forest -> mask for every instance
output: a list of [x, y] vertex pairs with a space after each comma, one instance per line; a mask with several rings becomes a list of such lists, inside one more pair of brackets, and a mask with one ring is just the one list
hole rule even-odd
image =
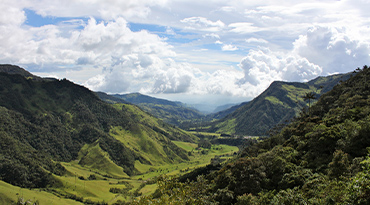
[[241, 151], [238, 157], [228, 162], [219, 170], [204, 175], [200, 174], [196, 179], [182, 182], [175, 178], [165, 177], [158, 182], [158, 189], [155, 194], [138, 199], [131, 204], [268, 204], [370, 204], [370, 159], [369, 154], [370, 134], [370, 69], [365, 65], [362, 69], [357, 69], [349, 80], [340, 82], [330, 91], [319, 98], [317, 102], [301, 111], [299, 116], [295, 117], [290, 123], [274, 135], [263, 141], [247, 147]]
[[[301, 99], [310, 100], [289, 123], [277, 126], [270, 132], [268, 137], [241, 139], [229, 143], [228, 134], [221, 135], [213, 133], [193, 133], [186, 132], [155, 118], [134, 105], [122, 103], [110, 104], [103, 101], [94, 93], [65, 79], [60, 80], [52, 79], [42, 80], [15, 74], [0, 73], [0, 124], [0, 180], [16, 187], [36, 190], [78, 203], [93, 204], [349, 204], [370, 204], [370, 195], [370, 67], [355, 70], [347, 80], [340, 81], [329, 91], [314, 100], [315, 96], [308, 92]], [[241, 143], [243, 139], [244, 144], [237, 153], [233, 147], [219, 144]], [[95, 183], [104, 188], [104, 195], [98, 196], [99, 188], [91, 188]], [[16, 202], [1, 192], [0, 198], [5, 198], [5, 202]], [[0, 185], [1, 189], [10, 185]], [[90, 191], [85, 192], [86, 184]]]

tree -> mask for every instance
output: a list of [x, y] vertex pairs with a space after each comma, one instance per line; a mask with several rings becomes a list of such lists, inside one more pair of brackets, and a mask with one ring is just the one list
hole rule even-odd
[[303, 97], [306, 102], [308, 99], [309, 105], [309, 113], [310, 115], [311, 100], [312, 100], [316, 99], [315, 94], [314, 92], [307, 92]]

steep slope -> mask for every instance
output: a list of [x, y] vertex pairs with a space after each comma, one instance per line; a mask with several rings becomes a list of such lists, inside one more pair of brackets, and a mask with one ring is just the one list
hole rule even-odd
[[234, 112], [239, 108], [245, 105], [250, 102], [244, 102], [238, 105], [235, 105], [231, 107], [217, 112], [212, 114], [207, 115], [206, 118], [210, 120], [217, 119], [221, 119]]
[[130, 103], [121, 98], [115, 97], [111, 95], [109, 95], [103, 92], [95, 92], [98, 97], [102, 100], [109, 103], [113, 104], [120, 103], [128, 104]]
[[27, 78], [38, 79], [38, 80], [42, 78], [39, 77], [34, 75], [22, 68], [21, 67], [8, 64], [1, 64], [0, 67], [0, 72], [4, 72], [10, 74], [18, 74]]
[[250, 102], [240, 107], [230, 114], [218, 122], [214, 123], [210, 131], [230, 134], [245, 135], [253, 135], [255, 136], [266, 135], [268, 130], [279, 124], [283, 124], [295, 117], [302, 108], [307, 106], [307, 102], [305, 102], [303, 96], [309, 92], [314, 92], [317, 97], [330, 90], [341, 81], [349, 78], [351, 74], [347, 74], [330, 76], [326, 77], [319, 77], [306, 83], [275, 81], [261, 94]]
[[[368, 157], [370, 142], [370, 88], [370, 70], [366, 65], [359, 73], [348, 80], [337, 85], [329, 92], [321, 96], [317, 103], [311, 109], [311, 113], [302, 112], [298, 118], [273, 137], [253, 146], [249, 147], [243, 151], [240, 158], [233, 163], [228, 165], [217, 174], [215, 189], [227, 189], [231, 195], [235, 194], [233, 198], [235, 203], [237, 197], [247, 193], [255, 196], [239, 198], [240, 202], [244, 200], [253, 200], [256, 204], [268, 202], [278, 204], [293, 204], [304, 201], [310, 204], [369, 204], [369, 184], [370, 162]], [[272, 196], [266, 193], [274, 193]]]
[[[209, 174], [204, 177], [199, 175], [196, 181], [183, 183], [174, 180], [162, 182], [162, 187], [153, 198], [140, 200], [143, 205], [146, 201], [165, 202], [170, 203], [176, 201], [198, 201], [204, 204], [250, 204], [254, 205], [261, 204], [369, 204], [370, 198], [370, 159], [369, 155], [370, 149], [370, 68], [366, 66], [348, 80], [337, 84], [332, 90], [321, 96], [316, 104], [311, 107], [311, 111], [302, 110], [299, 116], [275, 135], [263, 141], [247, 147], [233, 160], [226, 164], [218, 171]], [[205, 169], [199, 169], [191, 176], [195, 179], [194, 175], [198, 173], [207, 173]], [[169, 188], [178, 192], [165, 191]], [[208, 170], [213, 168], [210, 164]]]
[[136, 105], [143, 109], [143, 110], [164, 121], [171, 124], [175, 125], [179, 125], [183, 121], [202, 118], [204, 116], [200, 112], [194, 109], [189, 107], [182, 103], [152, 97], [140, 94], [141, 93], [131, 93], [133, 94], [119, 95], [112, 95], [115, 97], [123, 99], [126, 101]]
[[[171, 142], [171, 140], [193, 141], [194, 137], [159, 120], [143, 112], [135, 106], [126, 104], [112, 105], [103, 102], [92, 92], [86, 88], [75, 84], [67, 80], [39, 80], [28, 79], [21, 75], [17, 74], [0, 73], [0, 179], [17, 186], [26, 187], [44, 187], [59, 183], [49, 173], [60, 175], [65, 173], [64, 167], [56, 162], [61, 161], [67, 162], [73, 160], [79, 160], [79, 163], [89, 167], [94, 167], [94, 154], [89, 154], [89, 150], [96, 152], [97, 150], [107, 157], [106, 163], [113, 163], [121, 168], [126, 174], [131, 175], [138, 173], [135, 167], [135, 161], [144, 164], [156, 164], [183, 161], [188, 159], [186, 152]], [[92, 148], [82, 149], [86, 145]], [[127, 141], [137, 142], [128, 144]]]

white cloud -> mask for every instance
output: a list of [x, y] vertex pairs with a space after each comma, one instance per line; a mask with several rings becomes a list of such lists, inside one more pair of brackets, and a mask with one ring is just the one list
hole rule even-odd
[[218, 34], [212, 33], [207, 33], [209, 34], [205, 34], [204, 33], [203, 38], [207, 38], [208, 37], [213, 38], [220, 39], [220, 36]]
[[218, 20], [214, 22], [215, 21], [208, 20], [207, 18], [201, 17], [192, 17], [188, 18], [185, 18], [181, 20], [181, 22], [188, 25], [186, 28], [192, 30], [199, 30], [212, 32], [216, 32], [222, 30], [225, 26], [225, 25], [222, 21]]
[[222, 46], [222, 51], [235, 51], [239, 49], [238, 47], [230, 44], [227, 44]]
[[262, 44], [266, 44], [269, 42], [264, 39], [260, 38], [255, 38], [253, 37], [251, 38], [246, 39], [246, 42], [249, 43], [255, 43]]
[[232, 29], [229, 31], [233, 32], [243, 34], [253, 33], [264, 30], [264, 29], [254, 26], [254, 23], [246, 22], [237, 22], [239, 23], [234, 23], [227, 25]]
[[18, 26], [22, 24], [26, 19], [25, 12], [20, 8], [13, 5], [11, 5], [15, 3], [11, 1], [7, 1], [5, 2], [1, 2], [0, 7], [0, 12], [1, 10], [0, 17], [0, 26], [5, 25], [11, 25]]
[[325, 74], [337, 72], [348, 72], [349, 69], [353, 69], [357, 67], [361, 67], [370, 62], [370, 44], [359, 39], [354, 39], [348, 34], [346, 29], [342, 28], [324, 27], [314, 27], [308, 31], [306, 35], [300, 36], [294, 43], [294, 52], [301, 56], [306, 58], [311, 62], [320, 66], [324, 69]]
[[[319, 1], [315, 0], [303, 1], [286, 0], [282, 1], [241, 1], [235, 0], [205, 1], [131, 0], [123, 1], [115, 0], [107, 1], [65, 0], [47, 1], [47, 0], [4, 1], [0, 6], [0, 62], [18, 64], [39, 72], [66, 75], [79, 83], [84, 82], [92, 89], [110, 92], [121, 92], [140, 91], [148, 93], [178, 93], [235, 95], [253, 97], [260, 93], [274, 80], [289, 80], [300, 81], [335, 72], [348, 72], [369, 62], [370, 23], [369, 2], [363, 1]], [[30, 9], [41, 15], [58, 21], [58, 23], [37, 27], [28, 26], [24, 8]], [[147, 31], [134, 32], [127, 26], [128, 22], [149, 25]], [[64, 22], [58, 17], [68, 17]], [[149, 30], [155, 26], [154, 32]]]
[[119, 17], [130, 18], [144, 18], [148, 16], [151, 12], [151, 7], [157, 6], [162, 7], [167, 4], [167, 0], [127, 0], [123, 1], [117, 0], [112, 0], [108, 1], [102, 0], [89, 1], [85, 0], [54, 0], [56, 1], [42, 0], [34, 1], [30, 0], [22, 1], [24, 7], [28, 7], [38, 12], [37, 13], [43, 16], [73, 17], [90, 16], [101, 18], [107, 20], [111, 20], [115, 19]]
[[168, 25], [166, 29], [166, 34], [171, 35], [176, 35], [175, 31], [170, 27]]
[[241, 61], [240, 66], [244, 71], [244, 78], [238, 82], [241, 84], [245, 84], [249, 83], [260, 91], [264, 90], [273, 80], [296, 81], [309, 80], [320, 75], [326, 75], [337, 72], [343, 73], [352, 71], [357, 67], [361, 67], [370, 61], [370, 44], [357, 40], [351, 39], [347, 34], [345, 29], [322, 27], [314, 27], [308, 31], [306, 35], [301, 35], [293, 44], [294, 48], [290, 52], [273, 51], [267, 48], [254, 49], [250, 51], [248, 55]]

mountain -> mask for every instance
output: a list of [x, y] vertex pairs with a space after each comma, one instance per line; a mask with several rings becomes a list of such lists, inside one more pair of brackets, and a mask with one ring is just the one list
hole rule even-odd
[[27, 78], [38, 79], [42, 79], [39, 77], [34, 75], [22, 68], [18, 66], [7, 64], [2, 64], [4, 65], [0, 65], [0, 72], [4, 72], [10, 74], [18, 74]]
[[299, 204], [303, 202], [310, 204], [368, 204], [370, 199], [369, 188], [370, 159], [369, 154], [370, 139], [369, 135], [370, 127], [370, 103], [369, 99], [370, 93], [370, 69], [366, 66], [348, 80], [335, 85], [333, 89], [322, 95], [312, 107], [310, 112], [304, 111], [280, 132], [265, 141], [246, 148], [237, 160], [221, 169], [215, 178], [214, 194], [219, 193], [218, 199], [229, 196], [229, 202], [236, 202], [238, 197], [240, 204]]
[[121, 98], [112, 96], [112, 95], [107, 94], [103, 92], [95, 92], [98, 97], [102, 100], [109, 103], [114, 104], [119, 103], [130, 104], [130, 103]]
[[237, 104], [224, 104], [226, 105], [222, 105], [217, 107], [213, 110], [213, 113], [215, 113], [223, 111], [235, 106], [237, 106]]
[[137, 204], [158, 203], [164, 202], [169, 203], [175, 202], [207, 204], [250, 204], [254, 205], [261, 204], [369, 204], [370, 198], [370, 149], [370, 68], [364, 65], [364, 68], [356, 70], [357, 74], [342, 82], [336, 84], [333, 89], [322, 95], [314, 105], [308, 110], [304, 110], [279, 132], [269, 138], [246, 147], [237, 157], [225, 164], [220, 168], [210, 165], [188, 174], [189, 178], [175, 181], [162, 181], [160, 190], [153, 196], [141, 199]]
[[198, 119], [204, 117], [200, 112], [180, 102], [175, 102], [167, 100], [152, 97], [138, 93], [134, 93], [130, 94], [120, 95], [116, 94], [111, 96], [122, 99], [130, 103], [137, 105], [145, 111], [160, 119], [161, 119], [165, 122], [175, 125], [179, 125], [182, 121], [186, 121], [194, 119]]
[[47, 80], [40, 78], [35, 79], [27, 77], [28, 72], [20, 70], [18, 66], [0, 65], [0, 74], [0, 179], [11, 184], [22, 187], [43, 187], [56, 186], [60, 183], [55, 176], [66, 174], [66, 170], [60, 162], [68, 162], [75, 161], [82, 166], [87, 167], [91, 170], [97, 170], [115, 176], [108, 170], [112, 167], [122, 173], [121, 175], [134, 175], [139, 173], [136, 164], [149, 165], [157, 165], [165, 163], [188, 161], [187, 152], [174, 144], [171, 140], [193, 141], [196, 137], [188, 134], [153, 117], [134, 105], [128, 104], [109, 104], [99, 99], [96, 94], [84, 87], [75, 84], [65, 79], [61, 80]]
[[[207, 119], [213, 120], [214, 119], [221, 119], [232, 113], [238, 109], [239, 108], [243, 106], [249, 102], [243, 102], [243, 103], [229, 107], [228, 108], [226, 107], [220, 107], [219, 111], [216, 112], [211, 114], [207, 115]], [[227, 109], [224, 109], [222, 108], [226, 108]]]
[[235, 111], [224, 118], [214, 123], [209, 131], [230, 134], [258, 136], [265, 135], [270, 129], [279, 124], [285, 124], [299, 113], [302, 108], [308, 106], [303, 97], [305, 93], [314, 92], [316, 98], [330, 90], [341, 81], [346, 80], [353, 74], [349, 73], [347, 74], [341, 74], [324, 77], [319, 77], [306, 83], [274, 81], [263, 93], [248, 103], [244, 104], [236, 109]]

